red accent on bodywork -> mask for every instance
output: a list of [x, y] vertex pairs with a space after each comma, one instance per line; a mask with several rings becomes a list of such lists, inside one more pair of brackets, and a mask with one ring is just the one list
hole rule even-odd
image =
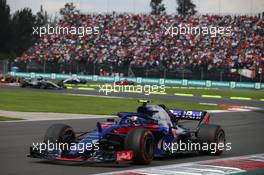
[[59, 158], [55, 158], [55, 160], [69, 161], [84, 161], [84, 159], [80, 158], [71, 158], [61, 157], [57, 157]]
[[109, 122], [107, 123], [103, 123], [101, 124], [101, 128], [104, 129], [105, 129], [110, 127], [114, 124]]
[[117, 157], [116, 161], [119, 162], [125, 161], [129, 161], [133, 159], [133, 151], [131, 150], [128, 150], [124, 151], [120, 151], [116, 152], [116, 157]]
[[210, 120], [210, 114], [208, 112], [203, 119], [202, 123], [205, 124], [209, 124]]
[[152, 124], [151, 125], [141, 126], [134, 126], [126, 127], [118, 128], [116, 131], [116, 133], [125, 134], [129, 132], [134, 129], [139, 128], [144, 128], [150, 131], [158, 131], [158, 125]]

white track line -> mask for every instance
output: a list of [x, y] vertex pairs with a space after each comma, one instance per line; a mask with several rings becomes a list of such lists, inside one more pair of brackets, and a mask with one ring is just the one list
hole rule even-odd
[[81, 94], [77, 94], [67, 93], [63, 93], [66, 95], [77, 96], [92, 97], [97, 97], [106, 98], [121, 99], [133, 99], [129, 97], [120, 97], [114, 96], [100, 95], [95, 95]]
[[[169, 169], [173, 169], [178, 170], [173, 174], [179, 174], [177, 173], [183, 174], [187, 173], [194, 174], [196, 174], [195, 173], [189, 172], [184, 172], [180, 169], [185, 170], [185, 168], [187, 168], [186, 170], [190, 169], [196, 165], [206, 166], [217, 168], [221, 168], [228, 169], [236, 171], [245, 171], [238, 168], [233, 167], [223, 166], [207, 165], [207, 163], [210, 163], [224, 160], [245, 159], [250, 159], [254, 160], [254, 157], [264, 157], [264, 155], [262, 152], [261, 154], [257, 154], [242, 156], [231, 157], [225, 158], [216, 159], [200, 161], [195, 161], [193, 162], [176, 164], [168, 165], [156, 166], [145, 168], [141, 168], [128, 170], [120, 171], [116, 171], [105, 173], [101, 173], [97, 175], [112, 175], [123, 174], [131, 172], [136, 173], [149, 175], [150, 174], [154, 174], [159, 175], [158, 171], [159, 172], [163, 172], [163, 170], [168, 171]], [[169, 174], [173, 173], [172, 172], [171, 170]], [[197, 173], [198, 174], [200, 175], [200, 173]]]

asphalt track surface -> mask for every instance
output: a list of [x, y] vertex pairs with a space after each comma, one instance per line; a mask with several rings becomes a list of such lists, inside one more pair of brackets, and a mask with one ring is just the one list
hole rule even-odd
[[[146, 167], [127, 164], [94, 164], [88, 163], [81, 165], [71, 165], [53, 164], [49, 162], [37, 159], [33, 159], [26, 157], [28, 153], [30, 144], [31, 146], [33, 142], [41, 142], [47, 128], [54, 123], [65, 123], [71, 125], [77, 132], [88, 130], [95, 127], [97, 121], [105, 120], [103, 119], [79, 119], [75, 120], [51, 121], [41, 121], [0, 123], [0, 164], [1, 174], [19, 174], [23, 175], [30, 174], [41, 175], [52, 174], [75, 175], [94, 174], [115, 171]], [[212, 115], [212, 123], [216, 123], [222, 125], [226, 132], [227, 142], [231, 142], [232, 150], [226, 152], [220, 156], [203, 156], [196, 154], [180, 154], [172, 158], [155, 159], [150, 166], [154, 166], [174, 164], [211, 159], [246, 155], [253, 154], [264, 153], [264, 141], [263, 137], [264, 117], [264, 111], [259, 110], [259, 111], [228, 113], [216, 113]], [[151, 95], [144, 97], [181, 101], [204, 102], [243, 105], [247, 105], [257, 107], [264, 107], [263, 102], [253, 101], [243, 101], [223, 99], [208, 99], [196, 97], [181, 97], [169, 96]], [[98, 92], [90, 91], [84, 91], [65, 90], [61, 91], [49, 91], [52, 92], [86, 94], [95, 95]], [[139, 94], [122, 94], [122, 96], [140, 98], [144, 98]]]

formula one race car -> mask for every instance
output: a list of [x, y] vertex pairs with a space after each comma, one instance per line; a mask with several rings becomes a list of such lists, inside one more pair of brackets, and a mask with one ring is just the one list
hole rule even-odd
[[[200, 145], [207, 145], [206, 149], [197, 149], [191, 151], [199, 152], [203, 154], [212, 154], [219, 155], [224, 151], [216, 145], [225, 145], [225, 133], [220, 125], [209, 124], [210, 114], [204, 111], [168, 110], [165, 105], [158, 105], [148, 104], [148, 101], [140, 101], [144, 104], [138, 107], [137, 112], [120, 112], [117, 114], [120, 119], [118, 123], [113, 117], [102, 123], [98, 122], [96, 128], [90, 131], [79, 133], [78, 136], [70, 126], [63, 124], [55, 124], [50, 126], [46, 132], [43, 143], [34, 145], [30, 147], [30, 153], [28, 157], [45, 159], [53, 161], [82, 162], [114, 162], [118, 163], [126, 161], [138, 164], [150, 164], [154, 157], [167, 156], [173, 155], [182, 152], [190, 151], [186, 145], [184, 150], [180, 150], [175, 147], [179, 144], [193, 144], [197, 147]], [[198, 125], [194, 131], [177, 124], [182, 120], [190, 120], [197, 121]]]
[[62, 89], [63, 87], [64, 86], [59, 86], [59, 85], [54, 83], [51, 81], [45, 80], [44, 78], [40, 77], [39, 78], [25, 79], [21, 81], [20, 86], [20, 87], [24, 88], [27, 87], [43, 89]]
[[123, 79], [125, 80], [121, 80], [114, 83], [116, 85], [135, 85], [135, 82], [127, 80], [128, 79]]
[[73, 77], [63, 80], [60, 81], [59, 80], [58, 85], [62, 86], [66, 84], [75, 84], [73, 85], [80, 84], [85, 84], [88, 82], [84, 79], [82, 79], [78, 77]]
[[0, 74], [0, 83], [5, 83], [3, 84], [10, 83], [19, 83], [21, 79], [21, 78], [15, 76], [9, 75], [11, 74], [3, 75]]

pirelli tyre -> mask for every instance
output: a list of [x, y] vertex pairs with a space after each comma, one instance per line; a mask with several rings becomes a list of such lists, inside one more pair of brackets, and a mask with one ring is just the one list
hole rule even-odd
[[198, 143], [200, 144], [200, 148], [199, 153], [203, 154], [207, 154], [220, 155], [223, 153], [225, 146], [226, 141], [225, 137], [225, 133], [221, 126], [220, 125], [210, 124], [201, 124], [198, 131], [197, 135]]
[[155, 141], [153, 136], [151, 132], [146, 129], [141, 128], [137, 128], [128, 133], [125, 140], [125, 150], [132, 150], [133, 152], [133, 162], [136, 164], [150, 164], [154, 157], [155, 145]]
[[[76, 138], [75, 133], [72, 127], [69, 126], [64, 124], [52, 124], [47, 130], [44, 136], [44, 143], [48, 144], [48, 142], [51, 143], [55, 144], [58, 143], [64, 143], [63, 145], [72, 143], [76, 141]], [[64, 146], [64, 148], [61, 148], [63, 152], [67, 152], [67, 148], [66, 150]]]

